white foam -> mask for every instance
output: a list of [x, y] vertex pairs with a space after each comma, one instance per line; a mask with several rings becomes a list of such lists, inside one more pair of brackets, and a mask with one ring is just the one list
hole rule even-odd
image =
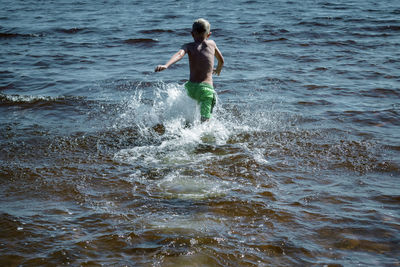
[[122, 150], [116, 153], [114, 159], [121, 162], [134, 164], [140, 162], [144, 166], [157, 164], [162, 165], [176, 165], [204, 160], [199, 155], [195, 155], [193, 152], [198, 145], [203, 143], [219, 145], [225, 144], [230, 135], [229, 129], [217, 118], [213, 118], [209, 121], [204, 123], [200, 123], [199, 109], [196, 105], [195, 101], [188, 97], [183, 86], [174, 84], [160, 84], [162, 85], [154, 89], [153, 96], [155, 98], [150, 101], [143, 98], [144, 92], [140, 90], [136, 91], [134, 96], [125, 104], [124, 111], [119, 118], [119, 122], [123, 121], [123, 125], [135, 124], [139, 127], [140, 133], [144, 137], [149, 136], [155, 125], [162, 124], [165, 130], [160, 136], [162, 139], [161, 143], [155, 144], [146, 144]]
[[115, 127], [128, 126], [133, 124], [139, 126], [142, 130], [158, 124], [166, 125], [178, 121], [182, 126], [187, 122], [192, 123], [195, 121], [196, 113], [196, 102], [187, 96], [185, 91], [182, 85], [161, 83], [151, 92], [146, 92], [142, 90], [136, 90], [134, 95], [124, 104], [123, 111], [117, 119]]
[[201, 199], [224, 196], [230, 188], [229, 183], [222, 181], [209, 178], [203, 175], [191, 176], [183, 175], [178, 172], [180, 171], [176, 171], [169, 174], [163, 179], [158, 182], [157, 186], [166, 197], [174, 198], [187, 199]]

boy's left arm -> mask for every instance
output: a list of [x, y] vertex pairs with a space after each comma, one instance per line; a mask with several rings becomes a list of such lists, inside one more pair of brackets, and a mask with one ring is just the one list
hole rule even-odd
[[216, 45], [215, 46], [215, 57], [217, 58], [218, 62], [216, 69], [213, 72], [213, 73], [218, 75], [219, 76], [221, 71], [224, 64], [224, 59], [221, 52], [220, 51]]
[[177, 62], [181, 59], [183, 58], [183, 57], [186, 53], [186, 52], [183, 48], [181, 49], [171, 57], [171, 59], [164, 65], [159, 65], [155, 68], [155, 72], [157, 72], [162, 71], [166, 69], [173, 64]]

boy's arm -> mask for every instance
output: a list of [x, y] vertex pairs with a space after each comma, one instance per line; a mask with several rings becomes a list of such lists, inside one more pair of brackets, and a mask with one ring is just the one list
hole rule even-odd
[[221, 71], [224, 64], [224, 59], [220, 51], [216, 45], [215, 47], [215, 57], [217, 58], [218, 62], [216, 69], [213, 72], [213, 73], [218, 75], [219, 76]]
[[171, 59], [164, 65], [159, 65], [155, 68], [155, 72], [157, 72], [162, 71], [166, 69], [170, 66], [178, 61], [183, 58], [183, 57], [186, 53], [186, 52], [183, 48], [181, 49], [171, 57]]

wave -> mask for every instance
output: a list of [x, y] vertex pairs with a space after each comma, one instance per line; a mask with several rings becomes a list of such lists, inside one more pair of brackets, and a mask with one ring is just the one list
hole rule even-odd
[[364, 111], [354, 110], [349, 110], [337, 112], [330, 111], [329, 114], [332, 118], [340, 118], [341, 121], [360, 124], [365, 126], [369, 126], [384, 127], [392, 125], [396, 126], [400, 126], [400, 119], [399, 121], [400, 112], [399, 108], [393, 105], [393, 108], [380, 110], [368, 110]]
[[265, 43], [272, 42], [281, 42], [288, 41], [288, 39], [283, 37], [279, 38], [273, 39], [263, 39], [262, 42], [267, 42]]
[[15, 88], [15, 84], [13, 82], [9, 82], [11, 83], [8, 83], [2, 86], [0, 86], [0, 91], [2, 90], [13, 89]]
[[163, 83], [158, 81], [145, 81], [137, 80], [117, 79], [108, 79], [110, 80], [105, 80], [101, 82], [100, 83], [101, 87], [104, 88], [114, 90], [122, 91], [126, 91], [139, 90], [149, 88], [158, 88], [163, 86]]
[[376, 38], [389, 37], [393, 35], [386, 33], [372, 33], [366, 32], [368, 33], [351, 32], [351, 36], [352, 35], [359, 38]]
[[310, 101], [301, 101], [297, 102], [297, 104], [307, 106], [318, 106], [322, 105], [320, 106], [332, 105], [332, 103], [328, 101], [324, 100], [320, 99], [322, 100]]
[[308, 26], [324, 27], [328, 27], [333, 26], [333, 24], [321, 23], [322, 22], [310, 21], [302, 21], [298, 23], [295, 25]]
[[0, 106], [20, 106], [25, 108], [42, 107], [60, 105], [74, 105], [78, 102], [84, 101], [84, 97], [68, 96], [60, 96], [56, 97], [46, 96], [22, 95], [14, 95], [0, 94]]
[[87, 29], [89, 28], [79, 28], [73, 27], [75, 28], [59, 28], [55, 29], [56, 32], [70, 34], [74, 34], [79, 33], [85, 31], [89, 30]]
[[149, 30], [143, 30], [139, 31], [139, 33], [146, 34], [162, 33], [174, 33], [174, 31], [173, 30], [157, 29], [153, 29]]
[[375, 88], [368, 90], [364, 90], [360, 91], [360, 94], [364, 96], [377, 98], [392, 97], [400, 97], [400, 93], [398, 90], [385, 88]]
[[153, 44], [160, 42], [156, 39], [146, 38], [131, 38], [133, 39], [128, 39], [123, 41], [124, 43], [133, 45], [137, 45], [150, 46], [155, 45]]
[[400, 25], [386, 25], [384, 26], [370, 26], [360, 27], [360, 30], [364, 31], [373, 32], [381, 33], [384, 32], [399, 32], [400, 30]]
[[329, 86], [323, 85], [310, 84], [307, 84], [303, 86], [307, 88], [307, 90], [316, 90], [329, 88]]
[[0, 32], [0, 39], [10, 39], [25, 38], [42, 37], [52, 33], [50, 32], [62, 33], [67, 34], [88, 33], [92, 31], [91, 29], [87, 28], [79, 28], [73, 27], [75, 28], [57, 28], [41, 32], [35, 33], [25, 33], [5, 32]]
[[320, 43], [320, 45], [337, 46], [346, 46], [355, 45], [359, 44], [354, 40], [350, 40], [350, 39], [348, 40], [339, 40], [333, 41], [335, 40], [329, 41], [325, 41], [327, 42]]
[[0, 39], [6, 39], [23, 38], [28, 38], [41, 36], [37, 34], [26, 34], [16, 33], [0, 32]]

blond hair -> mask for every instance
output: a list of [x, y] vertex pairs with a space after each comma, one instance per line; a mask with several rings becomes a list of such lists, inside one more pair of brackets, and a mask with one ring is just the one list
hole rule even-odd
[[206, 20], [202, 18], [198, 18], [200, 19], [195, 20], [192, 26], [192, 32], [195, 33], [206, 35], [208, 35], [210, 32], [210, 23]]

